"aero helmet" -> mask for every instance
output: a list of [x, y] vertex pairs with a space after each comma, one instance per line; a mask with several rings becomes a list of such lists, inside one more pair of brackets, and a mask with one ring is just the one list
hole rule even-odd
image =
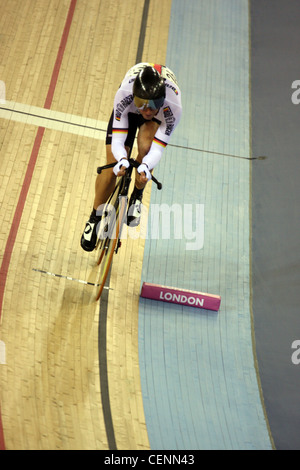
[[159, 73], [154, 67], [150, 66], [146, 66], [140, 71], [135, 80], [133, 86], [133, 90], [134, 102], [137, 108], [141, 109], [149, 107], [152, 109], [159, 109], [163, 105], [165, 97], [165, 85], [164, 80]]

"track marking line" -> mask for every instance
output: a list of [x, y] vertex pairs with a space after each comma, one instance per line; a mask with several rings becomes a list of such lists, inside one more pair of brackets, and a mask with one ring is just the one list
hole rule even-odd
[[[54, 277], [61, 278], [76, 282], [87, 285], [96, 286], [100, 286], [100, 284], [98, 283], [93, 283], [88, 281], [82, 280], [65, 275], [54, 273], [48, 271], [35, 268], [32, 268], [33, 271], [48, 275]], [[104, 289], [110, 290], [114, 290], [112, 288], [105, 286], [104, 285]]]

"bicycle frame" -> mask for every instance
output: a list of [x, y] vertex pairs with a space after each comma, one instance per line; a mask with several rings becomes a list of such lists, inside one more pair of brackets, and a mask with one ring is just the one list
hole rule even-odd
[[[107, 235], [100, 241], [100, 256], [97, 264], [100, 265], [100, 277], [99, 284], [100, 286], [95, 300], [99, 299], [102, 293], [108, 274], [111, 265], [113, 254], [117, 252], [121, 244], [120, 241], [122, 229], [126, 214], [129, 188], [131, 181], [132, 172], [134, 167], [136, 168], [141, 164], [133, 159], [129, 158], [130, 165], [121, 179], [108, 201], [106, 208], [109, 207], [111, 200], [116, 193], [116, 198], [113, 205], [114, 209], [114, 213], [111, 219], [107, 223], [109, 230], [107, 230]], [[115, 163], [96, 168], [99, 175], [103, 170], [114, 167]], [[162, 184], [152, 176], [152, 180], [156, 183], [158, 190], [162, 189]], [[97, 248], [99, 245], [99, 241], [98, 239]], [[113, 233], [115, 236], [111, 237]]]

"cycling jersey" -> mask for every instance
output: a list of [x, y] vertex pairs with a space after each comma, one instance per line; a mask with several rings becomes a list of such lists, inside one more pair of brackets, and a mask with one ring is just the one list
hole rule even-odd
[[181, 98], [181, 93], [175, 76], [173, 72], [165, 66], [148, 63], [139, 63], [132, 67], [125, 76], [115, 96], [114, 103], [112, 134], [112, 152], [117, 161], [128, 156], [124, 145], [128, 132], [129, 126], [128, 113], [141, 114], [133, 102], [133, 83], [138, 73], [146, 66], [150, 65], [156, 68], [164, 79], [166, 88], [166, 96], [163, 105], [155, 116], [155, 121], [159, 121], [160, 124], [155, 135], [149, 152], [143, 159], [143, 163], [147, 164], [150, 170], [156, 166], [162, 155], [164, 148], [166, 147], [175, 128], [178, 124], [182, 113]]

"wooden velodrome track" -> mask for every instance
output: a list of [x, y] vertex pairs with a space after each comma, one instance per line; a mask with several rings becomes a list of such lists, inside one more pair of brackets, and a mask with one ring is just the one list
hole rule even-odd
[[[147, 14], [143, 16], [145, 3], [137, 0], [123, 2], [107, 0], [9, 0], [0, 0], [1, 13], [0, 18], [0, 78], [6, 87], [6, 102], [0, 122], [1, 226], [0, 230], [1, 268], [0, 314], [1, 318], [2, 363], [0, 367], [0, 392], [2, 424], [5, 442], [1, 431], [0, 446], [10, 449], [107, 449], [148, 449], [149, 445], [144, 416], [139, 375], [137, 337], [138, 304], [144, 240], [129, 240], [125, 242], [111, 272], [109, 304], [107, 310], [107, 328], [102, 361], [98, 351], [99, 303], [94, 302], [95, 288], [75, 280], [96, 281], [95, 258], [81, 250], [79, 243], [81, 234], [93, 200], [95, 172], [97, 166], [105, 163], [104, 136], [115, 92], [124, 74], [131, 65], [141, 60], [161, 63], [165, 61], [171, 0], [151, 0]], [[110, 419], [114, 426], [115, 443], [108, 443], [105, 388], [105, 381], [109, 383]], [[74, 278], [48, 276], [41, 270]], [[146, 203], [150, 193], [150, 184], [146, 196]]]

